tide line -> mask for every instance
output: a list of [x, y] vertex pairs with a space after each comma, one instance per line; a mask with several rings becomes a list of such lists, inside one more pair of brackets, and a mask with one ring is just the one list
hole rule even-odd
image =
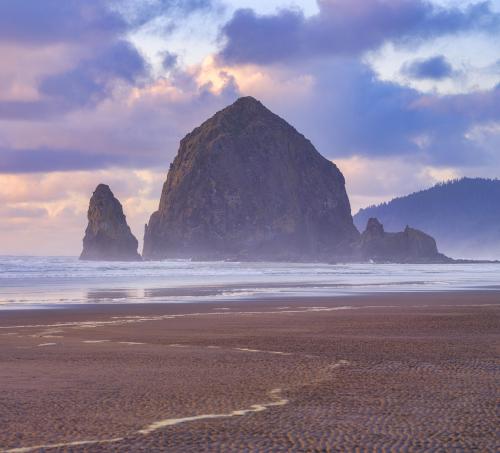
[[243, 416], [252, 413], [261, 412], [270, 407], [279, 406], [285, 406], [290, 400], [280, 397], [281, 389], [277, 388], [269, 392], [272, 401], [265, 403], [251, 405], [249, 408], [237, 410], [228, 413], [214, 414], [205, 414], [187, 417], [166, 419], [155, 422], [149, 425], [143, 429], [138, 431], [141, 434], [146, 435], [152, 432], [165, 427], [177, 425], [183, 423], [194, 421], [224, 418], [239, 416]]
[[91, 328], [102, 327], [112, 325], [122, 325], [147, 322], [152, 321], [159, 321], [169, 319], [174, 319], [190, 317], [213, 317], [247, 315], [258, 315], [262, 314], [266, 315], [297, 314], [319, 312], [329, 312], [341, 310], [354, 310], [361, 307], [345, 306], [338, 306], [340, 307], [322, 308], [314, 307], [306, 309], [293, 309], [274, 311], [242, 311], [238, 312], [228, 311], [223, 311], [200, 313], [191, 313], [168, 315], [138, 316], [113, 316], [110, 321], [79, 321], [49, 324], [18, 325], [12, 326], [0, 326], [1, 329], [42, 328], [68, 328]]

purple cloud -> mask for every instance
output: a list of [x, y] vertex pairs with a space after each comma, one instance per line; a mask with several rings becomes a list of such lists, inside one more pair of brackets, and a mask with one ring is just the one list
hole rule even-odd
[[245, 63], [249, 62], [263, 64], [276, 62], [303, 52], [303, 44], [302, 30], [306, 28], [307, 21], [301, 11], [282, 10], [277, 15], [269, 16], [260, 16], [250, 9], [241, 9], [236, 11], [233, 17], [222, 29], [222, 35], [227, 41], [220, 54], [226, 62], [235, 63]]
[[377, 48], [387, 41], [412, 42], [443, 35], [456, 33], [473, 29], [486, 32], [500, 30], [500, 15], [492, 10], [489, 2], [482, 2], [472, 5], [465, 9], [453, 8], [441, 8], [425, 0], [395, 0], [391, 1], [379, 0], [332, 0], [319, 2], [319, 14], [306, 18], [300, 10], [283, 10], [274, 15], [257, 15], [252, 9], [243, 9], [237, 10], [230, 21], [222, 28], [221, 37], [225, 43], [219, 55], [226, 63], [248, 63], [267, 64], [299, 58], [308, 58], [325, 55], [354, 55], [369, 50]]
[[126, 41], [118, 41], [91, 58], [83, 60], [75, 67], [66, 72], [46, 77], [40, 84], [39, 88], [41, 93], [54, 99], [60, 101], [60, 105], [81, 107], [95, 104], [109, 96], [114, 82], [120, 80], [133, 85], [139, 78], [147, 76], [147, 64], [136, 48]]
[[70, 42], [79, 43], [89, 41], [97, 43], [110, 37], [122, 36], [127, 32], [161, 16], [170, 15], [174, 12], [187, 13], [198, 10], [211, 8], [212, 0], [150, 0], [146, 2], [141, 0], [101, 0], [95, 1], [79, 0], [3, 0], [0, 3], [0, 41], [37, 46], [53, 43]]
[[160, 163], [160, 155], [147, 155], [143, 154], [133, 155], [122, 153], [109, 154], [103, 153], [97, 153], [90, 151], [53, 149], [41, 148], [39, 149], [0, 149], [0, 174], [5, 173], [15, 174], [16, 173], [39, 173], [55, 171], [90, 170], [107, 168], [112, 167], [135, 168], [143, 168]]
[[142, 56], [134, 46], [127, 41], [119, 40], [96, 52], [92, 57], [81, 60], [76, 66], [64, 72], [46, 76], [39, 81], [38, 90], [42, 96], [41, 100], [27, 101], [0, 101], [0, 120], [47, 120], [52, 117], [62, 115], [79, 108], [85, 108], [94, 106], [111, 95], [114, 87], [119, 81], [131, 85], [136, 85], [143, 79], [148, 77], [148, 65]]
[[332, 159], [357, 155], [372, 157], [395, 156], [411, 156], [431, 165], [460, 165], [469, 166], [484, 163], [492, 158], [491, 151], [469, 137], [468, 132], [475, 126], [500, 120], [500, 89], [465, 94], [442, 96], [434, 94], [424, 94], [414, 89], [378, 79], [371, 69], [359, 62], [351, 59], [321, 62], [307, 68], [308, 72], [315, 74], [314, 90], [307, 99], [301, 98], [300, 105], [288, 105], [286, 117], [314, 143], [323, 154]]
[[101, 39], [106, 36], [112, 36], [125, 32], [128, 27], [127, 23], [119, 13], [110, 9], [108, 1], [66, 0], [62, 1], [58, 0], [1, 0], [0, 5], [0, 41], [5, 42], [21, 43], [38, 46], [49, 43], [66, 42], [76, 42], [91, 39]]
[[[118, 167], [152, 168], [166, 164], [176, 151], [179, 139], [192, 128], [240, 95], [238, 87], [230, 75], [222, 93], [215, 95], [206, 87], [198, 87], [195, 76], [176, 65], [176, 55], [166, 54], [164, 64], [171, 69], [168, 83], [185, 94], [180, 101], [168, 95], [142, 93], [142, 97], [129, 104], [118, 96], [111, 102], [98, 105], [102, 100], [111, 96], [116, 86], [122, 84], [139, 85], [148, 74], [147, 64], [138, 51], [118, 34], [110, 37], [79, 59], [71, 69], [42, 78], [39, 82], [40, 101], [0, 101], [0, 120], [15, 120], [5, 143], [26, 146], [22, 134], [42, 138], [30, 149], [0, 149], [0, 172], [41, 172]], [[321, 152], [331, 158], [359, 155], [372, 156], [412, 155], [432, 164], [473, 164], [488, 158], [488, 152], [466, 135], [475, 125], [500, 120], [500, 90], [451, 96], [425, 95], [413, 89], [377, 79], [373, 71], [352, 57], [339, 57], [332, 59], [304, 59], [300, 64], [282, 65], [279, 69], [298, 75], [308, 74], [314, 81], [308, 98], [282, 100], [288, 107], [279, 112], [314, 142]], [[230, 36], [244, 39], [235, 49], [237, 41], [229, 40], [222, 53], [236, 49], [231, 58], [237, 60], [286, 63], [291, 56], [350, 53], [373, 47], [390, 38], [400, 40], [435, 35], [439, 29], [450, 32], [477, 27], [482, 23], [487, 30], [494, 26], [496, 19], [487, 2], [463, 10], [453, 9], [443, 10], [419, 0], [413, 1], [354, 0], [350, 2], [321, 2], [321, 11], [316, 17], [306, 18], [298, 11], [283, 11], [274, 16], [258, 16], [250, 10], [240, 10], [225, 27]], [[238, 17], [243, 21], [238, 30]], [[367, 33], [354, 32], [365, 28]]]
[[[10, 144], [0, 147], [0, 173], [42, 173], [81, 170], [93, 170], [111, 168], [155, 169], [165, 170], [177, 151], [180, 139], [214, 113], [234, 101], [240, 95], [232, 81], [228, 80], [226, 87], [217, 95], [207, 90], [206, 87], [186, 86], [185, 96], [174, 100], [169, 95], [147, 96], [138, 99], [132, 104], [124, 105], [118, 101], [109, 104], [103, 109], [83, 109], [58, 118], [32, 118], [40, 121], [17, 121], [12, 123], [12, 129], [17, 130], [4, 142]], [[39, 136], [36, 147], [27, 148], [8, 146], [24, 136]]]
[[178, 56], [175, 54], [167, 51], [163, 53], [162, 57], [162, 67], [167, 70], [170, 70], [175, 69], [178, 63]]
[[51, 44], [58, 44], [60, 48], [65, 46], [72, 52], [73, 68], [40, 77], [36, 87], [41, 96], [39, 100], [16, 100], [0, 101], [0, 120], [43, 120], [81, 108], [91, 107], [111, 96], [117, 84], [122, 83], [136, 86], [149, 75], [149, 68], [143, 57], [127, 38], [128, 33], [156, 18], [176, 24], [175, 17], [181, 13], [185, 15], [197, 10], [210, 8], [213, 0], [150, 0], [146, 2], [135, 0], [105, 0], [99, 1], [77, 0], [1, 0], [0, 5], [0, 44], [35, 47], [41, 47]]
[[423, 79], [440, 80], [451, 77], [454, 73], [453, 68], [443, 55], [439, 55], [425, 59], [420, 59], [404, 64], [401, 70], [403, 74], [415, 79]]
[[47, 120], [54, 116], [55, 116], [65, 113], [69, 110], [68, 105], [52, 100], [43, 100], [39, 101], [0, 101], [0, 120], [5, 121], [16, 121], [20, 120], [27, 121]]
[[[341, 0], [319, 1], [319, 13], [307, 18], [299, 10], [283, 10], [273, 15], [259, 16], [251, 9], [239, 10], [222, 29], [223, 47], [218, 56], [227, 64], [252, 63], [270, 67], [276, 63], [293, 74], [308, 74], [314, 78], [314, 88], [306, 100], [301, 98], [300, 105], [290, 108], [293, 100], [286, 101], [289, 119], [312, 140], [325, 155], [332, 158], [356, 155], [373, 156], [410, 155], [431, 165], [474, 165], [491, 159], [491, 151], [468, 134], [475, 126], [500, 120], [500, 89], [461, 95], [440, 96], [436, 94], [425, 95], [418, 91], [398, 84], [380, 80], [372, 70], [357, 60], [364, 51], [378, 48], [387, 41], [410, 44], [434, 37], [469, 31], [493, 33], [500, 31], [500, 15], [492, 10], [490, 2], [480, 2], [464, 8], [441, 7], [424, 0], [353, 0], [348, 2]], [[443, 56], [417, 63], [409, 68], [416, 77], [443, 78], [452, 74], [453, 70]], [[316, 58], [330, 56], [337, 58]]]
[[29, 219], [34, 218], [41, 218], [47, 216], [48, 212], [46, 208], [37, 208], [39, 207], [29, 208], [16, 207], [12, 208], [4, 208], [2, 211], [2, 215], [6, 217], [13, 218], [25, 218]]

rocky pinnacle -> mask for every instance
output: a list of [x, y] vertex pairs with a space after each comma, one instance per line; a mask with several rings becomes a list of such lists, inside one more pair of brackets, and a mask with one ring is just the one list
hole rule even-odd
[[81, 260], [140, 261], [141, 258], [137, 251], [138, 246], [138, 242], [132, 233], [128, 225], [120, 202], [116, 199], [108, 186], [104, 184], [99, 184], [91, 197], [88, 212], [88, 223], [83, 241], [83, 250], [80, 257]]

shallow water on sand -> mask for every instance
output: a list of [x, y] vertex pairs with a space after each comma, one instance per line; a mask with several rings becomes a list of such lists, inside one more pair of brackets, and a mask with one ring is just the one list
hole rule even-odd
[[72, 304], [101, 303], [138, 303], [163, 302], [176, 303], [215, 300], [229, 301], [233, 299], [308, 296], [331, 296], [371, 292], [459, 290], [498, 287], [500, 280], [500, 264], [450, 264], [426, 265], [365, 264], [271, 263], [209, 262], [196, 262], [185, 260], [134, 263], [120, 262], [83, 262], [74, 257], [5, 257], [0, 257], [0, 308], [22, 308]]

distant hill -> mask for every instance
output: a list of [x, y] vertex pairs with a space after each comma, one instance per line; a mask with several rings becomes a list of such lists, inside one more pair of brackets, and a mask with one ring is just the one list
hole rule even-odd
[[407, 225], [421, 230], [433, 236], [436, 240], [440, 251], [450, 256], [458, 258], [500, 259], [500, 179], [465, 178], [438, 184], [432, 188], [394, 199], [392, 201], [360, 210], [353, 218], [359, 230], [363, 231], [370, 217], [376, 217], [383, 223], [386, 231], [400, 231]]

